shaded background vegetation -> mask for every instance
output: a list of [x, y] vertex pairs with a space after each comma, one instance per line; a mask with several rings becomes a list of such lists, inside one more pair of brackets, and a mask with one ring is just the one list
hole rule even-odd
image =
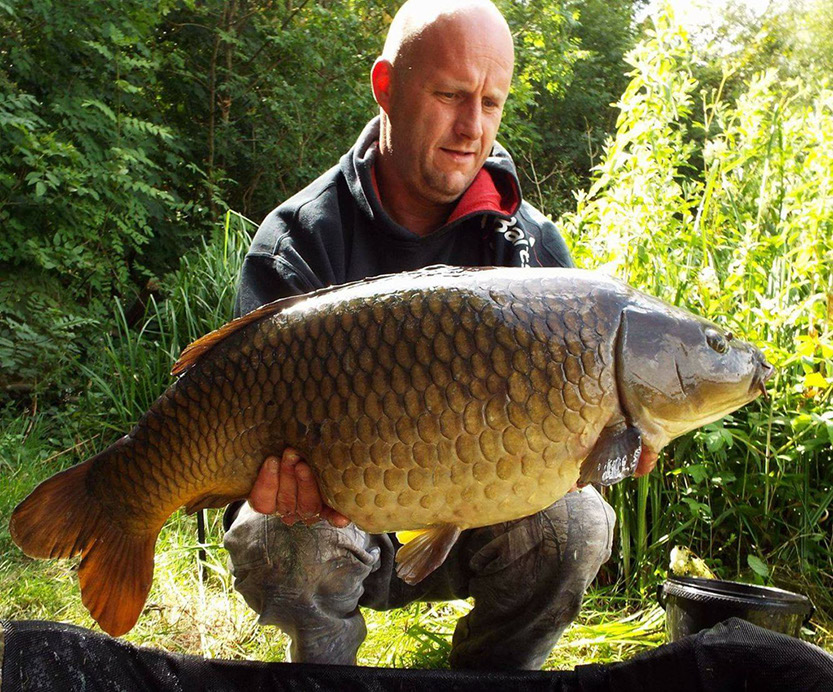
[[[641, 4], [632, 0], [570, 2], [502, 0], [518, 49], [515, 83], [499, 137], [515, 155], [527, 197], [558, 221], [581, 267], [602, 267], [671, 302], [684, 304], [761, 344], [780, 371], [770, 398], [676, 442], [664, 455], [659, 474], [618, 485], [609, 493], [620, 520], [615, 556], [603, 570], [591, 611], [551, 665], [568, 663], [573, 641], [580, 660], [621, 656], [625, 646], [655, 645], [658, 616], [647, 594], [665, 576], [669, 549], [678, 543], [694, 547], [722, 577], [777, 584], [810, 592], [820, 609], [813, 628], [818, 641], [829, 642], [831, 559], [833, 326], [833, 16], [829, 3], [809, 0], [756, 18], [732, 6], [707, 35], [689, 37], [670, 20], [640, 23]], [[398, 2], [320, 0], [80, 3], [0, 0], [0, 427], [0, 614], [88, 622], [66, 566], [26, 561], [10, 543], [4, 519], [39, 479], [104, 447], [123, 433], [170, 382], [168, 371], [183, 345], [229, 318], [235, 278], [255, 220], [336, 162], [374, 112], [367, 75]], [[131, 637], [171, 648], [214, 655], [280, 657], [280, 643], [254, 627], [252, 615], [232, 595], [213, 513], [206, 581], [195, 568], [196, 537], [191, 519], [179, 518], [163, 532], [151, 605]], [[461, 605], [435, 609], [415, 605], [392, 630], [371, 619], [372, 663], [440, 663]], [[621, 607], [630, 615], [611, 629], [606, 611]], [[419, 657], [404, 653], [402, 631], [418, 644]]]
[[[96, 344], [102, 323], [112, 321], [112, 296], [122, 299], [134, 324], [161, 277], [215, 228], [228, 207], [256, 220], [335, 163], [374, 112], [367, 76], [398, 2], [255, 1], [74, 3], [33, 0], [0, 4], [0, 226], [0, 271], [15, 282], [0, 285], [0, 393], [34, 392], [51, 397], [78, 384], [75, 360]], [[621, 57], [632, 41], [632, 0], [592, 1], [586, 14], [579, 4], [504, 2], [519, 47], [516, 92], [503, 132], [523, 168], [530, 176], [559, 183], [536, 192], [542, 207], [555, 208], [569, 204], [569, 190], [588, 173], [591, 157], [614, 121], [612, 103], [624, 84]]]

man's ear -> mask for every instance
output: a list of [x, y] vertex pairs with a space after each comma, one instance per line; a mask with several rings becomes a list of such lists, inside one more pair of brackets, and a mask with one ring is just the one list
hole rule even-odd
[[378, 105], [387, 113], [389, 112], [389, 107], [391, 95], [391, 87], [393, 66], [389, 61], [380, 57], [375, 62], [371, 70], [371, 84], [374, 98]]

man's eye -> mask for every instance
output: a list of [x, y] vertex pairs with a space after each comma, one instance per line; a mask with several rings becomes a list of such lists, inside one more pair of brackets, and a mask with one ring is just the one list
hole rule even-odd
[[457, 95], [453, 92], [438, 92], [438, 95], [445, 99], [450, 100], [452, 100]]

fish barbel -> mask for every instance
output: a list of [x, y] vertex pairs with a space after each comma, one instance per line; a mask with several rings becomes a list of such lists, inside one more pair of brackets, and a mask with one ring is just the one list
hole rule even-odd
[[612, 484], [633, 473], [642, 450], [656, 454], [669, 440], [737, 409], [760, 394], [773, 370], [758, 350], [711, 323], [600, 274], [583, 270], [436, 267], [337, 286], [268, 304], [192, 343], [172, 369], [179, 376], [129, 433], [97, 455], [44, 481], [13, 511], [10, 536], [30, 556], [40, 558], [82, 556], [78, 571], [83, 603], [104, 630], [117, 636], [135, 625], [152, 583], [154, 545], [162, 525], [181, 505], [189, 512], [247, 497], [265, 457], [294, 446], [312, 467], [324, 500], [367, 532], [425, 530], [397, 553], [399, 576], [414, 584], [441, 564], [462, 529], [526, 517], [552, 504], [578, 483]]

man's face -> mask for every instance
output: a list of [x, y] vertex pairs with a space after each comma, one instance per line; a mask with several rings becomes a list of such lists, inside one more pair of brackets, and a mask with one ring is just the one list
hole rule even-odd
[[468, 187], [490, 153], [499, 125], [510, 86], [513, 66], [511, 38], [477, 22], [475, 17], [460, 17], [433, 25], [408, 53], [407, 60], [397, 61], [391, 80], [391, 99], [386, 111], [390, 124], [388, 139], [389, 156], [399, 183], [404, 185], [410, 195], [425, 202], [447, 204], [457, 199]]

